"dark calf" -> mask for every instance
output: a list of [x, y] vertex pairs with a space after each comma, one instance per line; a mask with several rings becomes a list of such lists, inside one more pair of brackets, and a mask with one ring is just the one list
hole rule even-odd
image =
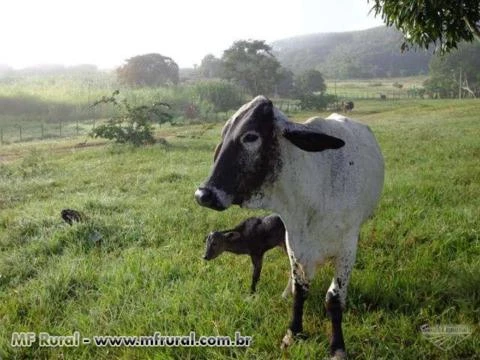
[[285, 240], [285, 227], [279, 216], [275, 215], [271, 215], [262, 218], [258, 217], [252, 217], [247, 219], [231, 230], [215, 231], [209, 234], [206, 239], [206, 248], [204, 258], [206, 260], [211, 260], [217, 257], [222, 253], [226, 251], [236, 254], [246, 254], [250, 255], [253, 266], [251, 289], [252, 294], [256, 291], [256, 285], [260, 277], [262, 266], [264, 253], [274, 247], [279, 246], [286, 251]]

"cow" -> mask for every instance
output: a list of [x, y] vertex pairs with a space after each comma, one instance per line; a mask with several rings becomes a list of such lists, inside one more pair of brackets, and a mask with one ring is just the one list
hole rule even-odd
[[282, 349], [291, 345], [295, 337], [303, 335], [303, 308], [316, 268], [327, 260], [332, 258], [335, 268], [334, 277], [326, 294], [325, 307], [331, 320], [332, 334], [330, 341], [330, 352], [333, 358], [344, 358], [346, 354], [342, 328], [342, 314], [344, 310], [349, 279], [355, 259], [361, 225], [372, 215], [381, 195], [384, 177], [384, 162], [378, 143], [369, 127], [334, 113], [326, 119], [312, 118], [301, 124], [292, 122], [264, 96], [257, 96], [238, 110], [226, 123], [222, 131], [222, 139], [215, 149], [213, 167], [210, 175], [195, 193], [196, 201], [201, 205], [221, 212], [233, 205], [248, 208], [259, 208], [272, 210], [280, 216], [286, 228], [286, 243], [291, 269], [293, 300], [292, 320], [282, 341]]
[[342, 104], [341, 102], [343, 112], [347, 113], [348, 112], [353, 110], [354, 106], [354, 102], [352, 101], [342, 101]]

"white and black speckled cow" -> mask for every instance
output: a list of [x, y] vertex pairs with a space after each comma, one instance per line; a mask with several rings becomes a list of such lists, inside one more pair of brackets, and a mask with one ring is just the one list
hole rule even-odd
[[213, 168], [210, 177], [194, 194], [198, 204], [217, 210], [224, 210], [233, 204], [243, 207], [269, 209], [279, 214], [287, 229], [286, 242], [293, 282], [294, 299], [292, 320], [282, 343], [284, 347], [292, 343], [294, 336], [302, 332], [303, 305], [317, 267], [330, 258], [335, 262], [335, 275], [326, 295], [326, 308], [332, 322], [331, 355], [339, 359], [346, 356], [341, 324], [350, 274], [355, 260], [360, 227], [373, 213], [381, 194], [384, 177], [384, 164], [380, 149], [372, 132], [367, 126], [335, 114], [326, 119], [312, 118], [303, 124], [293, 123], [265, 97], [259, 96], [240, 108], [226, 123], [222, 132], [222, 140], [215, 151]]

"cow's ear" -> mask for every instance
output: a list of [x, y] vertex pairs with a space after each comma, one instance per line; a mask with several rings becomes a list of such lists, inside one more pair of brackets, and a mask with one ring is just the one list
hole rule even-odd
[[296, 146], [305, 151], [312, 152], [316, 152], [323, 151], [329, 149], [338, 149], [344, 146], [345, 142], [340, 139], [323, 133], [300, 129], [284, 129], [283, 136]]

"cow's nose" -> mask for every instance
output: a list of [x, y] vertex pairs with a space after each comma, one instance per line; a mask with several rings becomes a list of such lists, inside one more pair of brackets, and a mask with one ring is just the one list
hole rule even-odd
[[212, 209], [222, 211], [220, 210], [225, 210], [225, 207], [221, 204], [220, 203], [217, 197], [213, 191], [207, 188], [201, 187], [196, 190], [195, 194], [195, 198], [199, 205], [210, 208]]
[[206, 188], [198, 188], [195, 193], [195, 198], [198, 203], [202, 206], [207, 206], [213, 202], [214, 195], [212, 191], [210, 189]]

